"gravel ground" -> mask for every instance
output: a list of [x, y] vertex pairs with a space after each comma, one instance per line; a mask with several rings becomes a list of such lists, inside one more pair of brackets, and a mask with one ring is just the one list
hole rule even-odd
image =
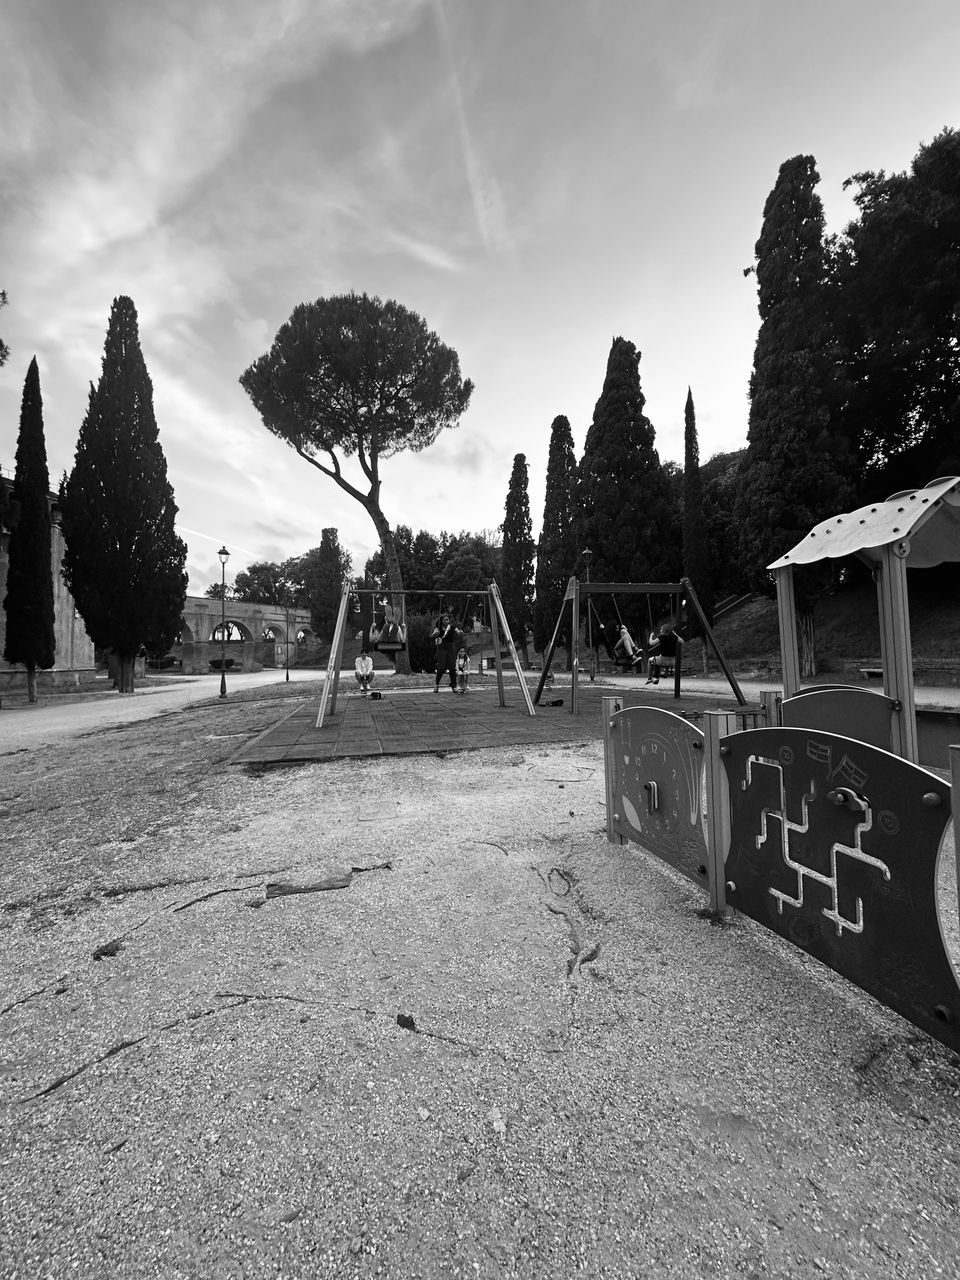
[[[228, 765], [230, 753], [284, 710], [265, 699], [205, 706], [53, 747], [0, 757], [0, 957], [0, 1275], [11, 1276], [559, 1277], [927, 1277], [960, 1275], [960, 1059], [748, 919], [716, 928], [698, 890], [642, 851], [605, 842], [601, 743], [341, 762], [254, 773]], [[268, 884], [316, 885], [332, 879], [346, 887], [268, 898]]]

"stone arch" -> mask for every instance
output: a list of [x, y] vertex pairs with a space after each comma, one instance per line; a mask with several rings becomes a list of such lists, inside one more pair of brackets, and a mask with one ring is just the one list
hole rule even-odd
[[[246, 642], [254, 642], [255, 636], [249, 625], [227, 614], [225, 621], [227, 633], [226, 638], [228, 643], [241, 641]], [[211, 633], [209, 637], [209, 641], [219, 643], [220, 637], [221, 620], [219, 618], [211, 619]]]

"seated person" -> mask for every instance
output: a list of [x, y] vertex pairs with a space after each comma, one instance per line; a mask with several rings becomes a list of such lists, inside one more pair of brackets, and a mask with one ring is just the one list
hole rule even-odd
[[635, 665], [643, 659], [642, 651], [638, 649], [628, 629], [625, 624], [621, 624], [618, 638], [613, 648], [614, 656], [621, 654], [629, 659], [631, 665]]
[[679, 648], [683, 643], [683, 639], [675, 630], [672, 622], [667, 622], [662, 625], [657, 633], [651, 633], [651, 651], [649, 655], [649, 675], [646, 683], [659, 683], [660, 668], [665, 665], [675, 664], [679, 659]]
[[367, 696], [370, 685], [374, 678], [373, 660], [366, 649], [362, 649], [355, 662], [355, 678], [360, 685], [363, 696]]

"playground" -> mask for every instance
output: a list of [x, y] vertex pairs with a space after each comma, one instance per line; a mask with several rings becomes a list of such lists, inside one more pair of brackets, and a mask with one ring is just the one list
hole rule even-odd
[[[0, 960], [9, 978], [1, 1017], [0, 1098], [7, 1212], [0, 1271], [90, 1277], [157, 1274], [389, 1277], [602, 1275], [633, 1280], [641, 1256], [652, 1274], [688, 1280], [754, 1274], [814, 1280], [824, 1275], [913, 1280], [950, 1272], [956, 1247], [957, 1069], [950, 1051], [744, 915], [733, 930], [714, 927], [701, 885], [635, 846], [609, 843], [604, 822], [604, 753], [594, 716], [554, 709], [559, 725], [579, 724], [589, 741], [506, 745], [477, 751], [337, 758], [296, 768], [237, 768], [235, 751], [277, 721], [283, 705], [252, 689], [249, 701], [227, 699], [4, 758], [7, 849], [0, 877]], [[427, 710], [437, 717], [470, 700], [431, 694]]]

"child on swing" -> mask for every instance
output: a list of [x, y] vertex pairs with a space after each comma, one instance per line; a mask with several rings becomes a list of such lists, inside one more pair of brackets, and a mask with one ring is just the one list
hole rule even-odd
[[468, 689], [469, 678], [471, 671], [471, 660], [465, 648], [461, 647], [456, 658], [455, 665], [457, 680], [457, 687], [456, 692], [462, 695], [466, 693]]
[[614, 647], [614, 653], [622, 652], [629, 660], [633, 667], [643, 660], [643, 653], [636, 645], [626, 625], [621, 623], [619, 637]]

